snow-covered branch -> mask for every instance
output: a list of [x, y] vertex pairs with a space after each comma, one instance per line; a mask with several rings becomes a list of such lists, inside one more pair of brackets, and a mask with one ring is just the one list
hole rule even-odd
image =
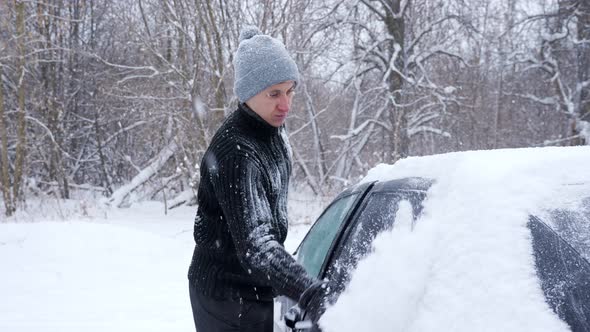
[[118, 207], [122, 206], [126, 198], [138, 187], [146, 182], [158, 172], [170, 158], [171, 158], [178, 148], [178, 145], [173, 137], [167, 146], [162, 149], [154, 159], [127, 184], [122, 186], [113, 193], [110, 198], [103, 201], [107, 205]]
[[530, 94], [526, 94], [510, 93], [512, 94], [507, 94], [509, 95], [521, 98], [527, 99], [534, 102], [544, 105], [551, 106], [555, 106], [560, 102], [554, 98], [556, 97], [551, 96], [547, 97], [540, 97]]
[[377, 125], [383, 128], [388, 131], [392, 131], [391, 127], [384, 123], [384, 122], [372, 119], [369, 119], [364, 122], [356, 128], [350, 131], [345, 135], [332, 135], [331, 138], [334, 139], [338, 139], [342, 141], [347, 140], [359, 135], [362, 131], [363, 132], [368, 125], [373, 124]]
[[416, 126], [418, 127], [414, 127], [408, 128], [408, 135], [411, 137], [417, 134], [427, 132], [439, 135], [445, 137], [449, 138], [452, 136], [449, 132], [436, 128], [428, 126]]

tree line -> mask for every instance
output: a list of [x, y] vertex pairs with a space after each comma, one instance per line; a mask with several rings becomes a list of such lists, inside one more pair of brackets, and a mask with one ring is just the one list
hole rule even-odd
[[122, 206], [136, 199], [163, 199], [168, 207], [194, 203], [201, 158], [214, 131], [238, 103], [233, 93], [233, 59], [241, 26], [252, 24], [283, 41], [297, 62], [302, 78], [288, 123], [294, 163], [293, 185], [305, 186], [322, 195], [351, 183], [378, 162], [392, 163], [403, 157], [465, 150], [539, 146], [590, 145], [590, 2], [583, 0], [325, 0], [248, 0], [240, 1], [216, 0], [11, 0], [0, 2], [0, 174], [5, 215], [11, 216], [29, 196], [71, 197], [75, 191], [88, 190], [100, 193], [107, 205]]

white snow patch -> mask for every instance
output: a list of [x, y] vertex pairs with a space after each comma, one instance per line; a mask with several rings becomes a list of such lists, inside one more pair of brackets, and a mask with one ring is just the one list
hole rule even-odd
[[445, 94], [451, 94], [457, 91], [457, 88], [453, 86], [448, 86], [443, 89], [443, 90]]
[[206, 112], [206, 106], [200, 97], [199, 98], [198, 96], [193, 98], [193, 110], [196, 115], [202, 120], [205, 118]]
[[0, 260], [3, 266], [0, 284], [0, 331], [182, 331], [191, 330], [192, 318], [187, 296], [188, 283], [186, 279], [187, 263], [190, 259], [190, 247], [185, 246], [186, 242], [123, 226], [85, 222], [45, 222], [39, 223], [0, 224]]
[[[159, 202], [134, 203], [126, 209], [105, 208], [94, 200], [93, 204], [77, 201], [53, 202], [46, 198], [42, 208], [20, 212], [18, 218], [13, 217], [0, 223], [0, 260], [2, 268], [0, 275], [0, 331], [21, 332], [45, 331], [50, 332], [106, 331], [115, 332], [143, 331], [195, 331], [188, 293], [187, 272], [194, 246], [192, 231], [196, 207], [181, 206], [166, 213], [163, 204]], [[309, 223], [293, 219], [286, 242], [291, 253], [309, 228]], [[310, 209], [303, 205], [289, 202], [291, 211], [299, 218], [309, 219]], [[37, 205], [31, 198], [30, 205]]]

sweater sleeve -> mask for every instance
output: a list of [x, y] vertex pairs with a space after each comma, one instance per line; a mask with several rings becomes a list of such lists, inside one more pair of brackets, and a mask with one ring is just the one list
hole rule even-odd
[[213, 175], [212, 180], [214, 191], [226, 219], [242, 267], [256, 278], [262, 280], [280, 294], [285, 295], [297, 301], [303, 292], [315, 281], [306, 271], [284, 248], [276, 238], [277, 231], [273, 229], [273, 215], [263, 183], [262, 175], [259, 168], [253, 161], [243, 154], [236, 154], [229, 156], [225, 156], [218, 165], [217, 174]]

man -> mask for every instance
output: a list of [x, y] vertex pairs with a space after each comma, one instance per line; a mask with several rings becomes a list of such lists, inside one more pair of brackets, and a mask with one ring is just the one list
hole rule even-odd
[[283, 244], [287, 234], [287, 193], [291, 170], [290, 149], [283, 125], [288, 114], [299, 77], [297, 67], [280, 41], [263, 34], [255, 27], [246, 27], [240, 34], [240, 43], [234, 60], [235, 74], [234, 90], [239, 100], [238, 109], [229, 116], [215, 134], [201, 162], [201, 178], [198, 191], [198, 208], [194, 228], [195, 248], [188, 276], [190, 296], [196, 328], [199, 332], [222, 331], [273, 331], [273, 297], [280, 293], [300, 302], [303, 308], [321, 287], [319, 282], [313, 278], [285, 251]]

